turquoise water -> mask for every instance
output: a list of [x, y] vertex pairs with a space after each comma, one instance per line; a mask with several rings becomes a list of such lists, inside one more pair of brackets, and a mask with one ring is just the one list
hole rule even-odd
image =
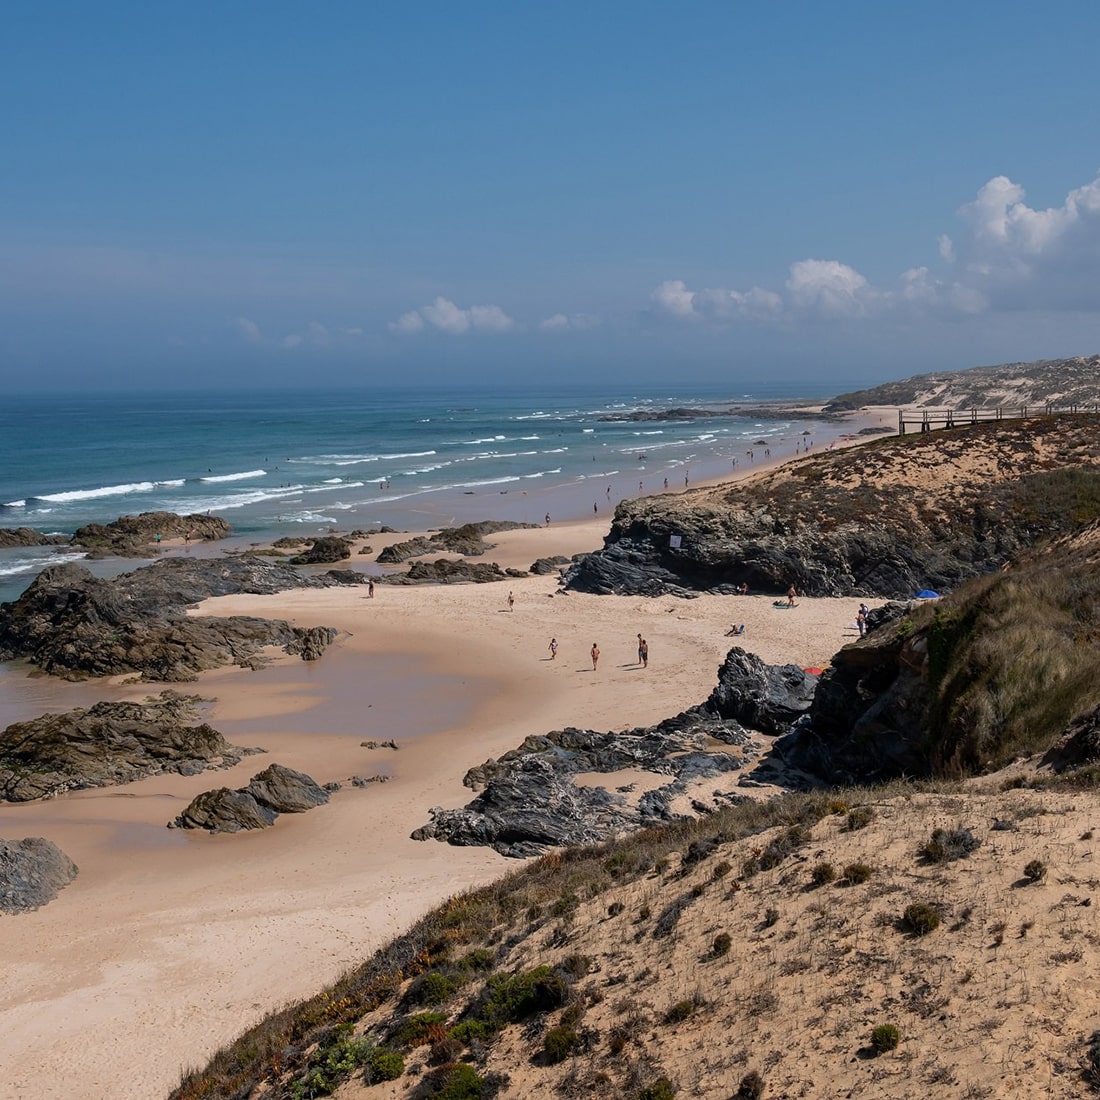
[[[241, 538], [377, 526], [418, 529], [487, 518], [541, 522], [547, 511], [562, 519], [608, 513], [620, 498], [726, 472], [758, 439], [790, 449], [818, 424], [725, 416], [684, 422], [606, 422], [601, 415], [680, 406], [725, 408], [734, 403], [824, 396], [761, 388], [749, 395], [710, 387], [633, 394], [537, 388], [505, 394], [467, 386], [449, 391], [418, 390], [164, 395], [86, 395], [8, 398], [0, 412], [0, 527], [26, 526], [68, 534], [82, 524], [150, 510], [221, 515]], [[47, 550], [0, 551], [0, 599], [12, 599], [51, 558]]]

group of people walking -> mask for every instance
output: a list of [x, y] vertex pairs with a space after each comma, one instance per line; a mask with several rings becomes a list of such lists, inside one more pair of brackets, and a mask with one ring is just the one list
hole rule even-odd
[[[637, 663], [643, 667], [648, 667], [649, 648], [647, 640], [638, 632], [637, 639]], [[590, 654], [593, 672], [597, 670], [601, 653], [597, 642], [593, 642], [591, 647]], [[548, 646], [551, 661], [556, 659], [559, 646], [556, 637], [552, 637]]]

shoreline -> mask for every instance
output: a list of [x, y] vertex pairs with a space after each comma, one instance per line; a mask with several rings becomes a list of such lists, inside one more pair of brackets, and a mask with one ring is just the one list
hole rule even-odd
[[[155, 777], [123, 786], [79, 792], [43, 802], [0, 806], [0, 832], [5, 836], [46, 835], [71, 856], [82, 872], [50, 905], [34, 913], [4, 919], [0, 961], [10, 979], [0, 997], [0, 1056], [19, 1097], [148, 1097], [167, 1093], [183, 1065], [200, 1062], [264, 1013], [319, 989], [447, 897], [517, 865], [492, 851], [409, 840], [432, 806], [459, 807], [473, 796], [461, 783], [466, 769], [521, 743], [525, 736], [573, 724], [606, 731], [648, 725], [707, 698], [731, 641], [723, 636], [732, 616], [750, 625], [740, 644], [770, 662], [820, 666], [849, 638], [855, 600], [801, 600], [798, 615], [776, 613], [769, 597], [702, 596], [692, 601], [562, 594], [554, 575], [511, 580], [516, 609], [506, 610], [507, 584], [380, 588], [372, 601], [357, 589], [292, 590], [268, 597], [232, 596], [206, 601], [198, 613], [246, 613], [338, 627], [338, 641], [315, 666], [283, 656], [258, 673], [232, 668], [205, 674], [186, 690], [215, 698], [208, 718], [231, 742], [270, 749], [224, 772]], [[320, 782], [382, 772], [390, 781], [338, 791], [330, 804], [303, 815], [285, 815], [263, 833], [208, 837], [164, 828], [194, 794], [218, 786], [236, 786], [275, 761], [307, 772]], [[524, 569], [538, 557], [597, 549], [608, 529], [606, 515], [494, 534], [492, 559]], [[100, 696], [143, 698], [159, 689], [153, 684], [124, 685], [116, 678], [94, 686]], [[782, 455], [737, 476], [714, 477], [708, 484], [738, 483], [783, 463]], [[635, 665], [636, 632], [651, 640], [650, 668]], [[50, 690], [37, 678], [23, 701], [40, 706]], [[392, 738], [400, 750], [363, 749], [360, 740]], [[598, 674], [592, 673], [587, 654], [593, 640], [604, 650]], [[82, 685], [58, 685], [70, 699], [88, 690]], [[426, 704], [441, 684], [449, 689], [440, 704]], [[561, 647], [552, 663], [546, 648], [552, 635]]]

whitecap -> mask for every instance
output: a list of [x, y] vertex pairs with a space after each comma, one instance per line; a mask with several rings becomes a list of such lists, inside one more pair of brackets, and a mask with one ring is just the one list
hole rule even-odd
[[254, 470], [223, 475], [210, 475], [198, 478], [199, 481], [207, 483], [214, 483], [229, 482], [264, 476], [266, 476], [267, 471], [263, 469], [256, 469]]

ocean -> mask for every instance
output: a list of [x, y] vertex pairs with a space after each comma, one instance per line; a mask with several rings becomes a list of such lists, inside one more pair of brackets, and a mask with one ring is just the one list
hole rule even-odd
[[[683, 487], [686, 482], [743, 470], [758, 442], [779, 454], [835, 434], [837, 428], [815, 421], [718, 416], [682, 421], [606, 421], [604, 415], [685, 407], [714, 409], [790, 400], [821, 401], [827, 397], [774, 386], [745, 394], [728, 389], [697, 387], [625, 394], [620, 390], [557, 390], [544, 386], [501, 393], [487, 388], [125, 395], [9, 396], [0, 410], [0, 527], [26, 526], [67, 535], [84, 524], [152, 510], [221, 515], [233, 525], [235, 538], [246, 543], [284, 534], [309, 535], [386, 525], [401, 530], [420, 530], [487, 518], [542, 523], [546, 514], [561, 520], [607, 514], [622, 497]], [[44, 566], [59, 559], [47, 547], [0, 551], [0, 600], [14, 599]]]

